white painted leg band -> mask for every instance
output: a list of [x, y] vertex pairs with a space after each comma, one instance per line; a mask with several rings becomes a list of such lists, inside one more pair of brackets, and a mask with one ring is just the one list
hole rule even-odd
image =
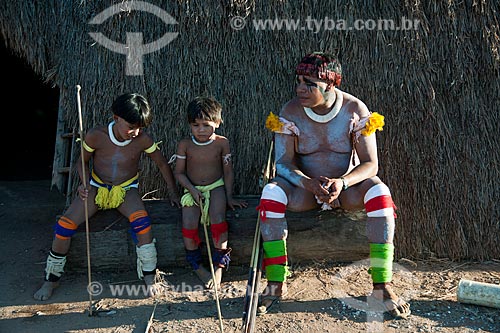
[[144, 276], [143, 271], [152, 271], [156, 269], [157, 263], [157, 252], [155, 246], [156, 241], [154, 238], [152, 243], [146, 244], [139, 247], [136, 246], [137, 258], [137, 271], [139, 279], [143, 279]]
[[384, 184], [378, 184], [373, 186], [369, 189], [365, 195], [364, 200], [365, 205], [370, 199], [371, 199], [378, 196], [388, 195], [390, 196], [391, 194], [389, 188]]
[[390, 191], [388, 187], [384, 184], [377, 184], [369, 189], [365, 195], [364, 200], [365, 205], [368, 218], [369, 217], [381, 217], [394, 216], [394, 211], [393, 204]]
[[48, 281], [50, 274], [56, 275], [54, 276], [60, 277], [64, 272], [64, 268], [66, 261], [66, 256], [62, 257], [58, 256], [55, 256], [51, 253], [49, 253], [46, 264], [46, 268], [45, 270], [46, 274], [46, 278]]
[[[263, 189], [261, 197], [261, 200], [271, 200], [276, 202], [281, 203], [286, 207], [288, 200], [286, 193], [279, 186], [275, 184], [267, 184]], [[265, 211], [266, 218], [284, 218], [286, 213], [282, 213], [270, 211]]]
[[371, 212], [368, 212], [367, 215], [369, 217], [381, 217], [394, 216], [394, 209], [392, 208], [384, 208], [386, 209], [382, 209]]

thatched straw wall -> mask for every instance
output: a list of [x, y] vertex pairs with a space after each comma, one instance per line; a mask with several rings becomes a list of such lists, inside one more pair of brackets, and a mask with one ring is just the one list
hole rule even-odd
[[[360, 97], [371, 109], [385, 114], [387, 123], [385, 130], [378, 135], [381, 175], [391, 188], [399, 209], [398, 227], [396, 240], [400, 256], [421, 256], [431, 252], [441, 257], [482, 259], [500, 256], [500, 209], [497, 201], [500, 196], [499, 107], [500, 103], [499, 4], [493, 1], [349, 1], [150, 1], [174, 17], [179, 25], [167, 27], [153, 15], [136, 11], [113, 17], [100, 26], [89, 26], [88, 21], [108, 6], [122, 1], [4, 1], [0, 3], [0, 31], [8, 46], [28, 61], [35, 71], [61, 89], [60, 107], [70, 127], [76, 125], [75, 84], [81, 84], [86, 128], [109, 121], [109, 105], [118, 94], [133, 90], [145, 94], [153, 105], [156, 116], [151, 131], [156, 138], [164, 141], [163, 151], [166, 156], [174, 152], [177, 141], [188, 133], [184, 110], [190, 99], [199, 94], [212, 94], [224, 104], [225, 122], [220, 132], [230, 138], [235, 159], [237, 193], [257, 194], [258, 178], [270, 137], [263, 125], [267, 113], [275, 111], [294, 94], [293, 66], [307, 51], [330, 50], [338, 54], [344, 66], [343, 89]], [[256, 18], [316, 18], [344, 19], [352, 23], [356, 19], [419, 19], [421, 25], [416, 31], [352, 31], [254, 31], [249, 20]], [[111, 52], [91, 40], [88, 31], [102, 32], [111, 39], [124, 43], [126, 31], [143, 32], [145, 41], [153, 41], [167, 31], [180, 33], [174, 41], [158, 52], [144, 56], [144, 77], [125, 76], [125, 56]], [[154, 166], [144, 163], [143, 192], [165, 187], [158, 179]], [[242, 31], [231, 30], [229, 20], [234, 15], [247, 16], [248, 24]]]

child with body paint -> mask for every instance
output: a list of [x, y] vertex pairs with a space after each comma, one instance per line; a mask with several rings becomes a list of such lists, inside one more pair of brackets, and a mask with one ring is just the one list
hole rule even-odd
[[[87, 204], [89, 218], [100, 209], [110, 209], [115, 208], [130, 221], [131, 233], [136, 244], [137, 258], [137, 269], [139, 278], [143, 278], [151, 294], [156, 292], [153, 286], [157, 260], [157, 255], [151, 230], [150, 221], [138, 190], [138, 177], [139, 161], [143, 151], [155, 162], [167, 184], [169, 198], [172, 205], [180, 206], [178, 193], [172, 171], [165, 158], [152, 138], [144, 130], [152, 122], [152, 113], [148, 102], [142, 95], [129, 93], [118, 97], [112, 104], [113, 121], [106, 126], [97, 127], [88, 131], [83, 142], [85, 170], [82, 170], [81, 156], [77, 164], [80, 181], [83, 174], [91, 176], [84, 177], [88, 183], [78, 186], [78, 196], [55, 225], [55, 236], [47, 259], [45, 281], [41, 288], [33, 295], [36, 300], [48, 300], [58, 285], [66, 262], [66, 255], [70, 247], [71, 238], [80, 224], [85, 221], [85, 204]], [[92, 158], [92, 168], [88, 166]]]
[[214, 133], [222, 122], [221, 113], [222, 107], [214, 98], [198, 97], [189, 104], [187, 110], [187, 118], [191, 131], [191, 137], [179, 142], [176, 157], [175, 177], [185, 190], [185, 194], [181, 197], [182, 213], [182, 232], [184, 244], [186, 251], [186, 259], [207, 289], [214, 285], [211, 274], [201, 263], [202, 259], [200, 245], [201, 241], [198, 232], [199, 223], [209, 224], [215, 249], [212, 254], [215, 273], [215, 284], [220, 285], [223, 269], [228, 267], [230, 260], [230, 248], [228, 248], [228, 225], [226, 221], [226, 205], [232, 209], [246, 207], [246, 202], [235, 200], [232, 195], [232, 189], [234, 180], [229, 141], [224, 137]]

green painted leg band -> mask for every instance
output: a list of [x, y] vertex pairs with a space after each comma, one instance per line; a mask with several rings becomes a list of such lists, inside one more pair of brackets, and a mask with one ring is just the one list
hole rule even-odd
[[267, 241], [263, 242], [264, 258], [271, 258], [284, 256], [287, 254], [286, 245], [286, 240], [276, 240], [274, 241]]
[[394, 254], [394, 248], [393, 244], [386, 244], [370, 243], [370, 264], [371, 266], [369, 272], [372, 277], [373, 283], [384, 283], [392, 281], [392, 266]]
[[287, 266], [283, 265], [269, 265], [267, 266], [266, 267], [266, 277], [268, 281], [277, 282], [285, 282], [287, 277], [291, 274], [290, 273]]
[[290, 275], [287, 265], [287, 257], [286, 240], [277, 240], [273, 241], [267, 241], [263, 242], [264, 258], [264, 264], [266, 271], [266, 277], [268, 281], [277, 282], [282, 282], [286, 281], [286, 277]]

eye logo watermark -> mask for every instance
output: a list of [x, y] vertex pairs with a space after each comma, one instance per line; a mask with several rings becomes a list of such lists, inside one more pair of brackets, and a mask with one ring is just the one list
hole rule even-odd
[[[138, 76], [143, 75], [143, 55], [157, 51], [164, 47], [176, 38], [179, 33], [174, 33], [168, 32], [155, 41], [145, 44], [143, 42], [143, 32], [126, 32], [126, 44], [121, 44], [110, 39], [99, 32], [89, 32], [89, 35], [98, 43], [102, 45], [106, 48], [114, 52], [126, 55], [126, 75], [131, 76]], [[146, 2], [141, 1], [127, 2], [127, 10], [132, 10], [148, 12], [160, 18], [166, 25], [177, 24], [174, 18], [161, 8]], [[88, 24], [99, 25], [111, 17], [122, 12], [123, 8], [123, 4], [117, 4], [107, 8], [90, 20]]]

